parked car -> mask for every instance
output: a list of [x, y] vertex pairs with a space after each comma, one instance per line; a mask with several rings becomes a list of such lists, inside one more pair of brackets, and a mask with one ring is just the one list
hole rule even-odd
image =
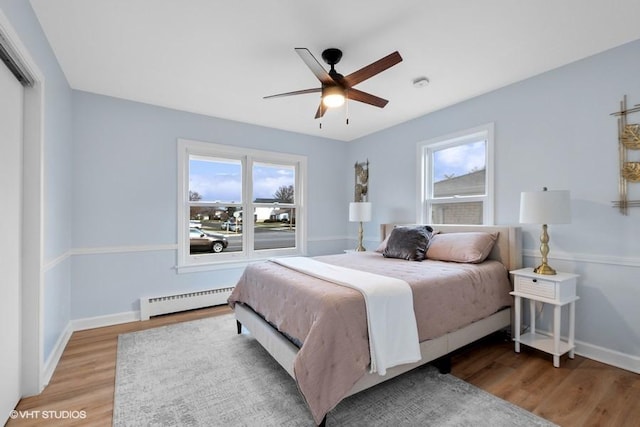
[[228, 239], [223, 235], [219, 234], [207, 233], [195, 227], [190, 227], [190, 253], [199, 252], [206, 252], [221, 253], [228, 245]]
[[235, 220], [231, 219], [226, 221], [225, 221], [220, 224], [221, 229], [223, 230], [236, 232], [237, 231], [242, 231], [242, 225], [241, 223], [237, 223]]

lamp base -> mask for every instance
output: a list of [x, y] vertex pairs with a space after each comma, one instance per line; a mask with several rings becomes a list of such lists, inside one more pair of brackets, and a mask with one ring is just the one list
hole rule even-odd
[[545, 262], [537, 267], [532, 271], [537, 274], [546, 275], [557, 275], [556, 271], [547, 264]]
[[555, 275], [556, 271], [547, 264], [549, 250], [548, 241], [549, 243], [549, 238], [547, 230], [547, 224], [542, 224], [542, 233], [540, 239], [541, 244], [540, 246], [540, 250], [542, 258], [541, 261], [541, 265], [540, 265], [534, 269], [534, 273], [544, 275]]
[[359, 222], [358, 241], [358, 245], [355, 250], [357, 252], [361, 252], [366, 251], [365, 247], [363, 245], [363, 225], [362, 221]]

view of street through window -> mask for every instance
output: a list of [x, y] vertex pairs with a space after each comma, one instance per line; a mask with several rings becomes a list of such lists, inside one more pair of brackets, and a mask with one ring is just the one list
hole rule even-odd
[[[193, 156], [189, 162], [189, 201], [190, 253], [211, 252], [209, 253], [273, 250], [296, 247], [296, 165], [260, 161], [244, 162], [238, 159], [215, 157]], [[250, 172], [250, 178], [246, 178], [243, 172], [246, 167]], [[251, 233], [247, 233], [246, 227], [252, 227]], [[248, 212], [253, 213], [249, 218]]]
[[[295, 222], [291, 225], [287, 219], [258, 222], [255, 223], [254, 230], [254, 250], [285, 248], [290, 248], [295, 246]], [[243, 232], [242, 221], [217, 219], [209, 220], [196, 220], [190, 220], [190, 227], [198, 229], [210, 236], [220, 235], [224, 235], [228, 241], [228, 247], [223, 251], [228, 252], [236, 252], [242, 250], [242, 242]], [[192, 247], [191, 253], [199, 252]]]

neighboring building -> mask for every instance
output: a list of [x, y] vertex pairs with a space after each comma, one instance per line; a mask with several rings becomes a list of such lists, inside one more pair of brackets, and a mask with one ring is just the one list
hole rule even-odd
[[442, 197], [463, 196], [483, 194], [485, 193], [485, 169], [481, 169], [464, 175], [451, 177], [434, 183], [434, 197]]
[[[432, 219], [433, 223], [442, 224], [446, 223], [451, 224], [482, 224], [482, 219], [483, 207], [482, 202], [473, 202], [457, 203], [453, 200], [451, 203], [437, 204], [432, 206]], [[466, 196], [484, 194], [485, 190], [485, 169], [481, 169], [464, 175], [451, 177], [434, 183], [434, 197], [443, 197]]]

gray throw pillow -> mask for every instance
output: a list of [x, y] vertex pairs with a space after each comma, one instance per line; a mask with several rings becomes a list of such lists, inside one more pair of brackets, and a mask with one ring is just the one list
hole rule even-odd
[[433, 229], [429, 226], [418, 226], [414, 227], [397, 227], [393, 229], [389, 237], [386, 247], [383, 252], [383, 256], [387, 258], [395, 258], [416, 261], [422, 261], [425, 257]]

